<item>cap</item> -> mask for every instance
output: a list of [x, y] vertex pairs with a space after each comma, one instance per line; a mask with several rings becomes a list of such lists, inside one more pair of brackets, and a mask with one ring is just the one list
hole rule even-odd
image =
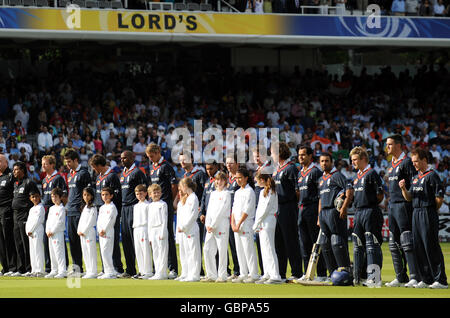
[[35, 168], [32, 164], [29, 168], [30, 172], [34, 172], [35, 170]]
[[107, 153], [106, 157], [108, 157], [112, 156], [112, 153]]
[[165, 131], [165, 127], [161, 125], [159, 125], [158, 127], [158, 131], [159, 130]]
[[153, 128], [153, 124], [152, 123], [148, 123], [150, 124], [147, 124], [147, 128]]

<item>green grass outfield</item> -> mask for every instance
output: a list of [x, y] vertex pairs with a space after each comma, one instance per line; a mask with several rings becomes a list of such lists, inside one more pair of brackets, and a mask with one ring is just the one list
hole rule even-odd
[[[413, 289], [401, 288], [382, 288], [321, 286], [317, 287], [292, 284], [273, 285], [218, 283], [207, 283], [199, 282], [191, 283], [168, 280], [164, 281], [156, 281], [125, 279], [105, 280], [94, 279], [90, 280], [81, 279], [77, 281], [69, 279], [22, 278], [0, 277], [0, 298], [147, 298], [258, 298], [450, 298], [450, 290]], [[382, 247], [384, 260], [382, 271], [383, 284], [394, 279], [394, 273], [390, 253], [385, 242]], [[447, 271], [450, 267], [450, 243], [441, 243]], [[350, 242], [349, 247], [352, 252], [352, 246]], [[99, 260], [99, 269], [102, 269]]]

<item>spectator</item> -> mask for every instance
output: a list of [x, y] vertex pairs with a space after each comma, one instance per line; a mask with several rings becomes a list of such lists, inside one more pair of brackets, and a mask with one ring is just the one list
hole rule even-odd
[[430, 1], [428, 0], [423, 0], [419, 8], [419, 15], [422, 16], [432, 16], [434, 13], [434, 9], [430, 3]]
[[392, 3], [391, 10], [392, 14], [396, 16], [404, 16], [405, 14], [405, 0], [394, 0]]
[[437, 0], [433, 7], [433, 15], [439, 17], [443, 17], [445, 14], [445, 6], [443, 2], [443, 0]]
[[406, 15], [410, 16], [414, 16], [418, 14], [419, 8], [419, 1], [417, 0], [405, 0], [405, 9]]
[[47, 126], [43, 125], [41, 127], [41, 131], [38, 136], [38, 148], [41, 153], [41, 155], [48, 153], [53, 145], [53, 141], [52, 137], [48, 131], [48, 130]]

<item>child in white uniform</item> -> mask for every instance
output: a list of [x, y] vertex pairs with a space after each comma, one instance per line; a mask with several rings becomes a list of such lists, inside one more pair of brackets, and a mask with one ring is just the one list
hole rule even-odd
[[257, 258], [254, 240], [254, 233], [252, 228], [254, 223], [256, 200], [255, 193], [251, 186], [248, 184], [249, 174], [248, 170], [245, 168], [239, 168], [236, 174], [236, 181], [240, 187], [235, 193], [231, 217], [231, 226], [234, 233], [236, 246], [236, 251], [238, 258], [240, 273], [239, 277], [232, 280], [232, 282], [237, 283], [243, 282], [246, 283], [253, 283], [259, 279], [258, 270]]
[[101, 255], [104, 267], [104, 274], [98, 277], [98, 279], [114, 279], [118, 277], [115, 274], [112, 257], [114, 242], [114, 226], [116, 218], [118, 214], [116, 206], [112, 201], [114, 190], [108, 187], [103, 188], [101, 193], [102, 199], [105, 203], [100, 207], [97, 222], [97, 230], [99, 235], [99, 239]]
[[[227, 175], [220, 171], [215, 177], [215, 186], [216, 190], [211, 193], [207, 209], [205, 221], [205, 227], [207, 231], [205, 238], [204, 249], [204, 254], [206, 277], [201, 281], [210, 282], [227, 282], [227, 261], [230, 222], [231, 196], [230, 192], [226, 190], [227, 183]], [[219, 256], [218, 269], [216, 263], [216, 255], [218, 251]]]
[[133, 206], [133, 233], [135, 253], [140, 275], [137, 275], [132, 278], [148, 279], [153, 276], [152, 265], [152, 257], [148, 234], [148, 213], [149, 203], [146, 199], [147, 193], [147, 189], [146, 185], [142, 184], [135, 187], [135, 195], [139, 202]]
[[167, 272], [168, 268], [168, 231], [167, 227], [168, 217], [168, 210], [166, 202], [160, 200], [162, 193], [161, 187], [157, 184], [153, 184], [148, 187], [148, 193], [152, 200], [149, 206], [148, 213], [148, 234], [151, 245], [155, 270], [154, 276], [149, 279], [156, 280], [163, 280], [168, 278]]
[[64, 235], [66, 215], [66, 210], [61, 200], [64, 192], [59, 188], [54, 188], [51, 192], [51, 199], [54, 204], [49, 210], [46, 226], [46, 234], [49, 239], [49, 249], [51, 265], [51, 272], [44, 277], [48, 278], [65, 278], [67, 275], [67, 270], [65, 254], [65, 239]]
[[275, 183], [270, 174], [257, 173], [256, 177], [257, 185], [263, 188], [260, 193], [257, 210], [256, 209], [255, 221], [252, 229], [259, 234], [261, 253], [264, 271], [264, 276], [255, 283], [278, 284], [282, 283], [280, 274], [279, 273], [278, 258], [275, 249], [275, 244], [274, 240], [276, 224], [276, 213], [278, 209], [278, 196], [276, 192]]
[[83, 207], [78, 226], [77, 233], [80, 237], [83, 258], [86, 268], [86, 274], [82, 277], [85, 279], [90, 279], [97, 278], [97, 257], [96, 232], [95, 227], [97, 219], [97, 208], [93, 205], [95, 196], [95, 193], [93, 188], [88, 187], [83, 190], [83, 201], [85, 202], [85, 206]]
[[30, 209], [25, 228], [27, 234], [29, 238], [30, 257], [31, 267], [31, 277], [45, 277], [44, 252], [44, 246], [43, 242], [44, 234], [45, 209], [41, 201], [40, 192], [34, 192], [30, 192], [30, 200], [33, 202], [34, 206]]
[[177, 234], [179, 245], [180, 261], [182, 269], [181, 275], [176, 280], [191, 282], [199, 281], [201, 268], [201, 253], [200, 240], [198, 239], [199, 229], [197, 222], [199, 204], [198, 199], [195, 193], [195, 184], [192, 179], [187, 177], [182, 179], [179, 183], [180, 200], [177, 207]]

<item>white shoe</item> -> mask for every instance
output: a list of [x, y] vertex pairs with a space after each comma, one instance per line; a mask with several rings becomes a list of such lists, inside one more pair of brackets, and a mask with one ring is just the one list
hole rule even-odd
[[422, 281], [421, 281], [414, 287], [417, 288], [428, 288], [429, 286], [429, 285]]
[[258, 280], [254, 282], [257, 284], [262, 284], [266, 282], [268, 279], [269, 281], [269, 277], [262, 277]]
[[264, 284], [281, 284], [283, 283], [282, 280], [269, 279], [265, 281]]
[[12, 274], [11, 277], [20, 277], [23, 275], [19, 272], [16, 272]]
[[167, 280], [168, 278], [166, 275], [165, 277], [163, 276], [155, 275], [150, 278], [148, 279], [151, 280]]
[[62, 279], [67, 277], [68, 276], [64, 273], [62, 273], [55, 275], [54, 278], [57, 279]]
[[386, 283], [385, 284], [386, 287], [401, 287], [405, 284], [400, 283], [396, 277], [393, 281]]
[[239, 277], [237, 275], [233, 274], [227, 277], [227, 281], [233, 281], [231, 280], [236, 279]]
[[187, 278], [181, 281], [185, 282], [199, 282], [200, 280], [200, 278]]
[[434, 289], [448, 289], [448, 285], [446, 285], [442, 284], [437, 281], [435, 282], [429, 286], [429, 288]]
[[33, 274], [35, 273], [27, 272], [21, 275], [23, 277], [33, 277]]
[[33, 275], [33, 277], [40, 278], [45, 277], [46, 275], [46, 273], [42, 272], [35, 272]]
[[255, 278], [249, 277], [245, 279], [244, 278], [243, 283], [254, 283], [259, 279]]
[[409, 282], [404, 285], [404, 287], [410, 288], [414, 288], [418, 285], [418, 281], [415, 279], [411, 279]]
[[152, 273], [150, 274], [146, 274], [140, 277], [142, 279], [147, 280], [154, 276], [154, 274]]
[[247, 278], [243, 276], [240, 276], [236, 278], [231, 280], [233, 284], [234, 283], [243, 283], [243, 281]]
[[175, 271], [170, 271], [169, 276], [168, 274], [168, 279], [176, 279], [178, 275]]
[[96, 278], [99, 279], [116, 279], [117, 277], [116, 275], [112, 274], [105, 274]]
[[98, 277], [97, 274], [87, 274], [83, 276], [82, 279], [94, 279]]
[[218, 283], [225, 283], [229, 281], [227, 279], [219, 278], [221, 277], [217, 278], [215, 282]]
[[[173, 279], [176, 281], [182, 281], [187, 278], [185, 277], [179, 276]], [[169, 279], [171, 279], [170, 277]]]
[[218, 279], [217, 278], [213, 279], [215, 278], [205, 277], [199, 280], [202, 282], [214, 282]]
[[57, 274], [57, 272], [50, 272], [49, 274], [45, 275], [45, 278], [54, 278]]
[[13, 274], [15, 273], [11, 271], [7, 272], [3, 274], [4, 277], [8, 277], [12, 275]]

